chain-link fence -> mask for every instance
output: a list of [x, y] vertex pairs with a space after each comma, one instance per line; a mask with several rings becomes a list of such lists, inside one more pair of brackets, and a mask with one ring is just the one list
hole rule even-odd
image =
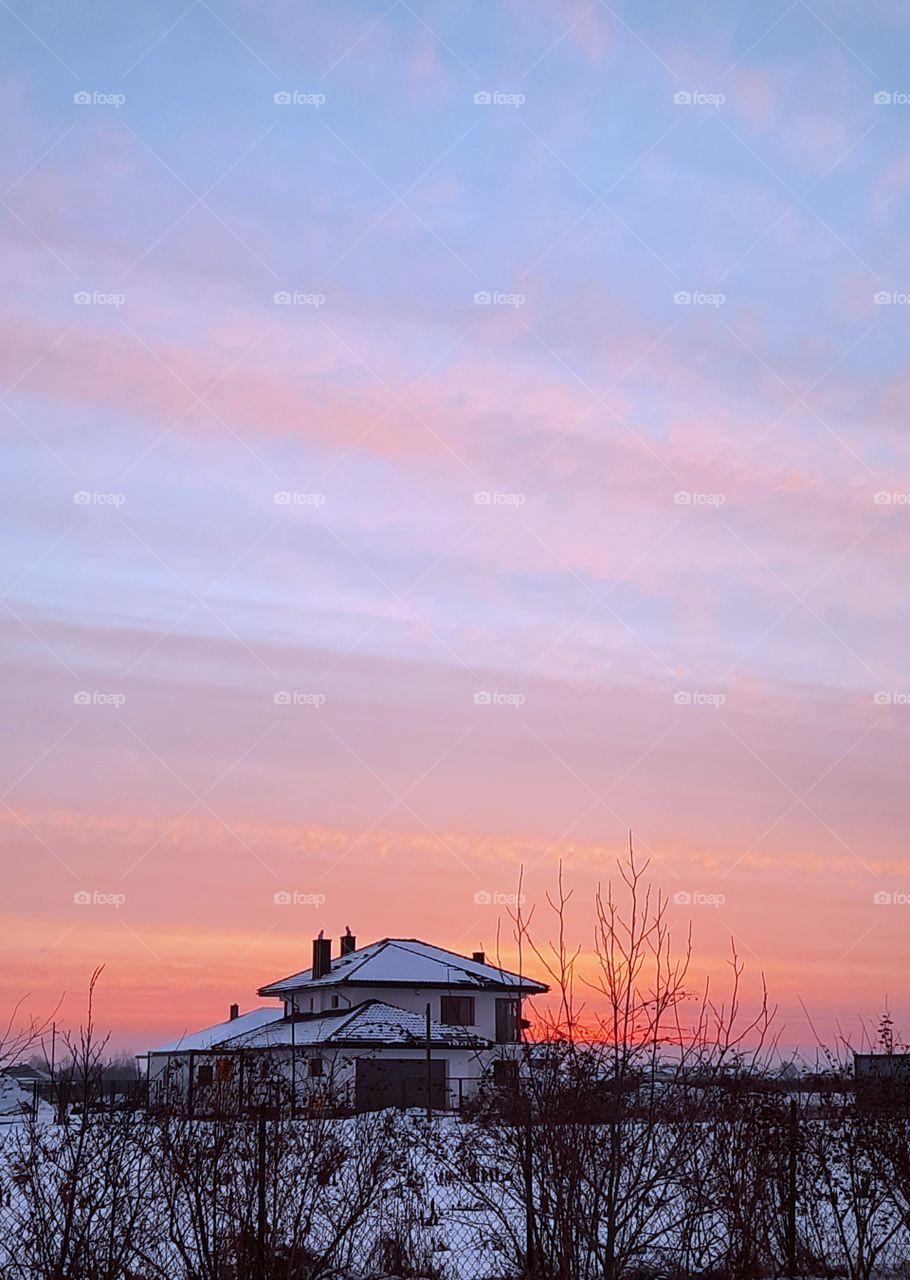
[[578, 1280], [660, 1277], [845, 1275], [866, 1278], [904, 1275], [910, 1260], [910, 1122], [905, 1115], [868, 1108], [841, 1094], [778, 1096], [747, 1092], [653, 1121], [637, 1107], [595, 1121], [501, 1106], [467, 1116], [389, 1110], [358, 1115], [297, 1118], [267, 1112], [200, 1118], [112, 1106], [67, 1114], [66, 1123], [45, 1114], [0, 1125], [0, 1280], [347, 1280], [390, 1276], [424, 1280]]

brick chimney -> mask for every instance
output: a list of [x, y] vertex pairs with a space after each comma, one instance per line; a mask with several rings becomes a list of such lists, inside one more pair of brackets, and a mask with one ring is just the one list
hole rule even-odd
[[356, 948], [356, 937], [351, 933], [350, 929], [347, 925], [345, 935], [340, 938], [340, 956], [345, 956], [353, 952]]
[[239, 1015], [239, 1006], [236, 1002], [230, 1005], [229, 1014], [229, 1020], [233, 1021], [237, 1019]]
[[331, 971], [331, 940], [323, 937], [323, 931], [319, 935], [313, 942], [312, 981], [328, 975]]
[[474, 951], [472, 954], [472, 958], [474, 962], [481, 964], [485, 964], [485, 952], [481, 950], [482, 951]]

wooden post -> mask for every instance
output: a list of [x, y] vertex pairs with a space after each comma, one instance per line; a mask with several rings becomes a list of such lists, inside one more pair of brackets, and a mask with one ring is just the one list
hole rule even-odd
[[797, 1228], [796, 1224], [797, 1192], [798, 1113], [797, 1098], [791, 1098], [788, 1133], [788, 1172], [786, 1233], [787, 1255], [787, 1277], [797, 1277]]
[[536, 1274], [536, 1266], [534, 1232], [534, 1193], [533, 1170], [532, 1120], [529, 1098], [525, 1120], [524, 1180], [525, 1210], [525, 1246], [527, 1276], [532, 1280]]
[[188, 1075], [187, 1108], [190, 1119], [194, 1117], [194, 1056], [192, 1051], [189, 1051], [188, 1060]]
[[431, 1006], [429, 1001], [426, 1006], [426, 1088], [427, 1092], [426, 1103], [426, 1116], [428, 1127], [432, 1120], [432, 1068], [431, 1045]]
[[266, 1123], [264, 1106], [260, 1106], [258, 1114], [257, 1173], [257, 1243], [258, 1261], [261, 1276], [265, 1276], [266, 1252]]
[[296, 1044], [294, 1015], [292, 1011], [291, 1034], [291, 1118], [295, 1120], [297, 1112], [296, 1108], [297, 1104], [296, 1095], [297, 1091], [296, 1068]]

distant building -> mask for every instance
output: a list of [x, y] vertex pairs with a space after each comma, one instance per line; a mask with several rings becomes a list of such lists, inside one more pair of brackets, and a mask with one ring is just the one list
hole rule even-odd
[[340, 939], [339, 954], [332, 958], [330, 939], [315, 938], [311, 968], [264, 985], [258, 995], [282, 1001], [241, 1014], [234, 1004], [229, 1020], [150, 1050], [146, 1056], [150, 1106], [185, 1107], [194, 1112], [267, 1104], [306, 1107], [329, 1102], [364, 1111], [389, 1106], [451, 1108], [475, 1093], [484, 1077], [507, 1078], [514, 1045], [522, 1038], [524, 999], [548, 990], [546, 985], [489, 964], [481, 951], [466, 957], [415, 939], [384, 939], [358, 949], [350, 932]]
[[876, 1054], [854, 1054], [854, 1074], [857, 1104], [866, 1111], [910, 1112], [910, 1053], [880, 1053]]

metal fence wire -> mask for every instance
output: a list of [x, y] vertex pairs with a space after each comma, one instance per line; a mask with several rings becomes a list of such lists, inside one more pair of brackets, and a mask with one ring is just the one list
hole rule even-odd
[[749, 1095], [689, 1118], [663, 1119], [651, 1128], [640, 1114], [592, 1120], [500, 1108], [470, 1116], [414, 1110], [294, 1117], [271, 1110], [203, 1118], [111, 1105], [55, 1117], [41, 1112], [0, 1125], [0, 1280], [540, 1280], [643, 1280], [661, 1277], [893, 1277], [910, 1274], [910, 1117], [842, 1099], [755, 1098]]

